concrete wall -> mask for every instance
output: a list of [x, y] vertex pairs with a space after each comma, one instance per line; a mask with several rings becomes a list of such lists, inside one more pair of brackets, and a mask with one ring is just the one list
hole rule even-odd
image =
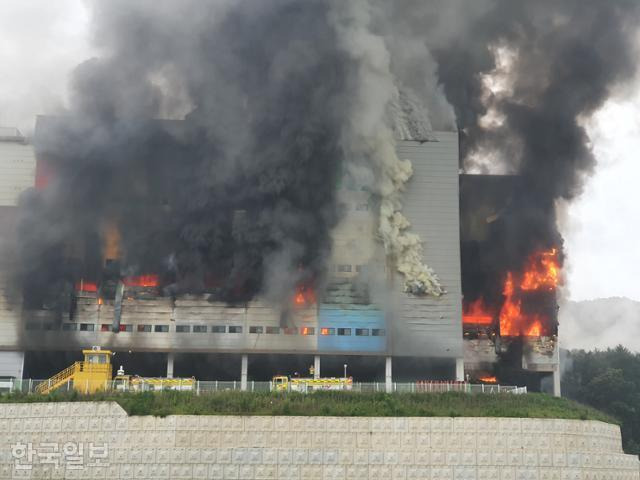
[[[588, 480], [607, 479], [636, 480], [640, 478], [638, 457], [622, 454], [619, 427], [599, 422], [505, 418], [390, 418], [214, 416], [129, 417], [116, 403], [77, 403], [0, 404], [0, 478], [33, 478], [262, 479], [336, 479], [525, 480]], [[60, 469], [38, 463], [42, 442], [53, 442], [61, 451], [65, 442], [83, 445], [82, 468], [72, 470], [60, 456]], [[31, 443], [35, 451], [33, 469], [16, 473], [10, 447], [18, 442]], [[104, 445], [108, 451], [104, 466], [88, 467], [98, 461], [95, 447]]]

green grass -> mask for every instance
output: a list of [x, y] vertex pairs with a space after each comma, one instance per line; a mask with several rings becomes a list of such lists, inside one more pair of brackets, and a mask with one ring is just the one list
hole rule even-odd
[[163, 416], [177, 414], [202, 415], [275, 415], [298, 416], [397, 416], [500, 417], [549, 418], [599, 420], [610, 423], [617, 423], [615, 419], [594, 409], [564, 398], [558, 398], [543, 394], [514, 395], [510, 394], [468, 394], [455, 392], [436, 394], [395, 394], [339, 392], [318, 392], [306, 395], [295, 393], [256, 393], [229, 391], [195, 395], [186, 392], [138, 393], [101, 393], [90, 395], [81, 395], [74, 392], [54, 393], [47, 395], [8, 394], [0, 395], [0, 403], [27, 402], [98, 401], [114, 401], [120, 404], [129, 415], [150, 415]]

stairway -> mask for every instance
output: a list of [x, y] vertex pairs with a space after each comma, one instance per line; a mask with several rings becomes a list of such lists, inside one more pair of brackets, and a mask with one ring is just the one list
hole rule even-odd
[[83, 362], [75, 362], [74, 364], [62, 371], [56, 374], [47, 380], [45, 380], [36, 386], [35, 391], [42, 394], [47, 394], [67, 383], [74, 378], [76, 371], [80, 369]]

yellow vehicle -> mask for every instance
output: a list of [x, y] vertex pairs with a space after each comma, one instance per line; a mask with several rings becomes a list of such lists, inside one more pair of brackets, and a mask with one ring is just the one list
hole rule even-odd
[[196, 382], [194, 378], [150, 378], [124, 374], [124, 370], [120, 367], [115, 378], [113, 376], [111, 360], [113, 352], [94, 345], [90, 350], [83, 350], [84, 361], [76, 362], [69, 367], [37, 385], [35, 389], [37, 393], [47, 394], [57, 389], [66, 387], [68, 389], [72, 388], [81, 393], [93, 393], [103, 390], [132, 391], [167, 390], [193, 390]]
[[352, 377], [344, 378], [301, 378], [282, 376], [277, 376], [272, 379], [270, 390], [279, 392], [292, 391], [307, 393], [320, 390], [351, 390], [353, 383]]
[[195, 378], [173, 378], [151, 377], [142, 377], [135, 375], [126, 375], [119, 373], [114, 379], [114, 389], [120, 391], [132, 391], [136, 392], [147, 391], [173, 390], [180, 391], [194, 391], [196, 383]]

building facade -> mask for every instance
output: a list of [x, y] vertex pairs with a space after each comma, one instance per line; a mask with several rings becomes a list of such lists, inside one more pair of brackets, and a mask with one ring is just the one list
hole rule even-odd
[[[347, 211], [333, 235], [334, 245], [326, 291], [317, 301], [294, 306], [285, 327], [281, 322], [281, 309], [260, 298], [242, 305], [231, 306], [196, 295], [184, 295], [173, 298], [125, 290], [119, 309], [119, 332], [113, 333], [114, 301], [101, 298], [91, 285], [76, 285], [74, 314], [57, 318], [54, 312], [7, 304], [4, 298], [0, 308], [0, 375], [22, 377], [24, 352], [67, 352], [65, 358], [84, 347], [96, 345], [127, 353], [155, 353], [166, 359], [166, 375], [171, 376], [183, 354], [206, 354], [229, 355], [239, 364], [241, 379], [251, 378], [249, 356], [267, 355], [272, 359], [282, 356], [284, 364], [278, 364], [279, 373], [286, 373], [287, 357], [303, 356], [315, 365], [315, 376], [321, 375], [323, 363], [358, 357], [349, 372], [357, 378], [357, 365], [377, 365], [376, 379], [391, 381], [395, 362], [420, 365], [437, 364], [439, 377], [462, 380], [463, 376], [462, 358], [461, 293], [458, 205], [458, 141], [456, 132], [438, 132], [430, 142], [398, 141], [397, 151], [400, 158], [411, 160], [414, 172], [404, 196], [404, 212], [424, 242], [424, 259], [435, 271], [447, 292], [440, 297], [416, 296], [403, 292], [403, 283], [375, 238], [375, 207], [366, 193], [340, 186]], [[10, 139], [0, 142], [0, 166], [4, 183], [0, 195], [8, 213], [3, 218], [3, 231], [10, 233], [18, 194], [36, 182], [36, 163], [33, 147], [23, 140]], [[426, 371], [421, 376], [419, 367], [415, 379], [430, 379], [435, 373]], [[38, 165], [40, 176], [45, 168]]]

